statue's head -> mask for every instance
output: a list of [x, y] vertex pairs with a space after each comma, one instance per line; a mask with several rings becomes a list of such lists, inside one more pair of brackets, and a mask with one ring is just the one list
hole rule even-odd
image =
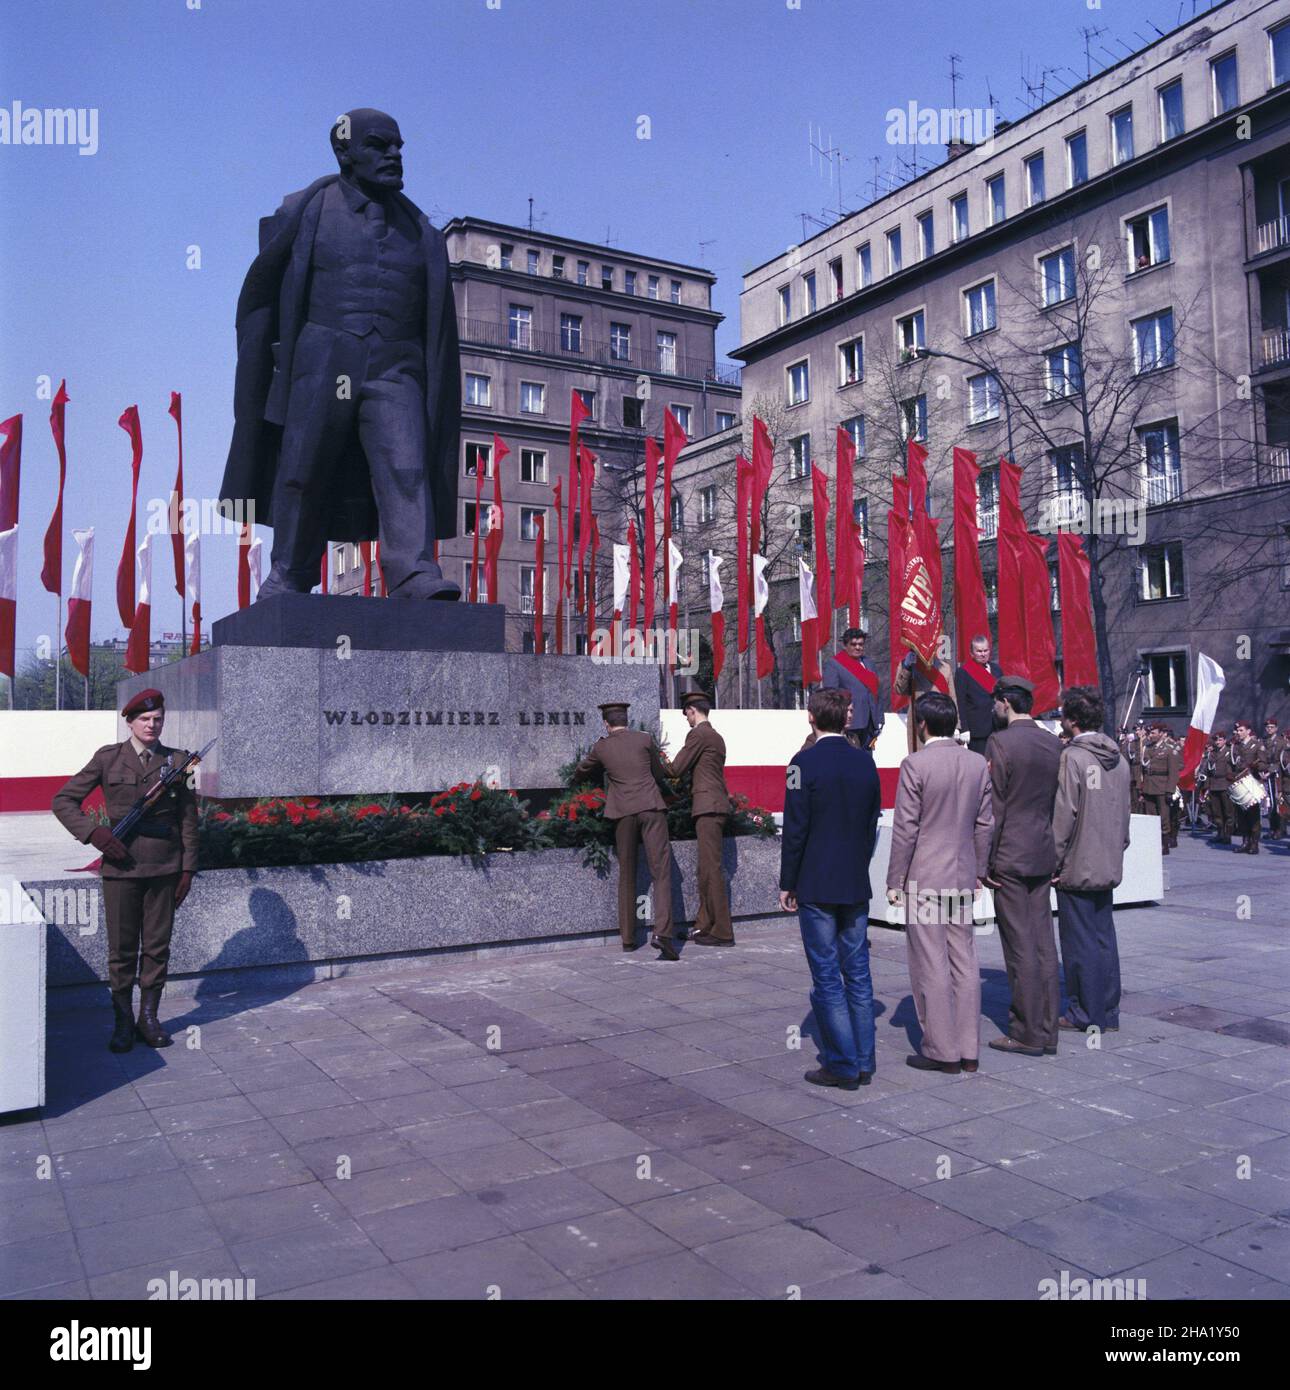
[[386, 113], [370, 108], [358, 108], [340, 116], [331, 129], [330, 138], [342, 175], [370, 192], [397, 191], [403, 187], [402, 139], [397, 122]]

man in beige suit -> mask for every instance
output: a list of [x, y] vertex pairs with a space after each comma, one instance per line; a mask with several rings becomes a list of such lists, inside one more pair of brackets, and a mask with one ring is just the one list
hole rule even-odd
[[709, 719], [711, 705], [703, 691], [690, 691], [682, 698], [682, 708], [691, 730], [678, 756], [669, 763], [674, 778], [689, 776], [698, 854], [698, 911], [690, 941], [698, 946], [733, 946], [735, 942], [722, 865], [722, 852], [725, 827], [732, 805], [725, 780], [726, 743], [712, 726]]
[[957, 709], [950, 696], [934, 691], [918, 697], [910, 717], [917, 722], [919, 749], [903, 760], [898, 780], [887, 882], [889, 901], [894, 905], [904, 902], [911, 991], [923, 1036], [921, 1054], [905, 1059], [912, 1068], [953, 1073], [978, 1070], [981, 987], [974, 937], [972, 904], [987, 868], [994, 820], [986, 760], [956, 741]]
[[671, 856], [665, 804], [659, 785], [669, 774], [649, 733], [628, 728], [628, 703], [614, 702], [599, 705], [607, 732], [577, 766], [575, 775], [579, 780], [603, 776], [606, 790], [604, 817], [615, 822], [615, 842], [619, 868], [618, 903], [619, 927], [624, 951], [637, 950], [636, 866], [638, 840], [643, 840], [653, 886], [654, 934], [650, 942], [664, 960], [680, 960], [673, 942], [674, 930], [671, 900]]

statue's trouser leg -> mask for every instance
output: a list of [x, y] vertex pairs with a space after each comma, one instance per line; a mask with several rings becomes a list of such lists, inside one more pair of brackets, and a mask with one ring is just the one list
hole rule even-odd
[[419, 341], [385, 342], [370, 334], [371, 354], [358, 408], [358, 433], [368, 464], [379, 517], [380, 562], [390, 592], [415, 575], [435, 571], [431, 542], [434, 532], [433, 502], [428, 490], [425, 468], [426, 405], [423, 349]]
[[339, 483], [338, 464], [355, 424], [367, 362], [367, 341], [317, 324], [307, 324], [299, 334], [293, 359], [293, 374], [273, 499], [273, 567], [306, 591], [318, 582], [321, 560], [327, 541], [322, 507]]

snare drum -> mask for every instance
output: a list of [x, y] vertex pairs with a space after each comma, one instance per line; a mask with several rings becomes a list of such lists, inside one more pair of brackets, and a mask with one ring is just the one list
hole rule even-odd
[[1248, 772], [1232, 783], [1230, 790], [1230, 796], [1234, 805], [1243, 810], [1247, 810], [1261, 805], [1266, 799], [1266, 793], [1259, 779], [1252, 772]]

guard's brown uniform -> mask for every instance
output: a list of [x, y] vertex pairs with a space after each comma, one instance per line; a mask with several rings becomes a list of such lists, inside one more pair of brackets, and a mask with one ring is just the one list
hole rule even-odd
[[[140, 823], [144, 829], [168, 832], [167, 839], [136, 832], [126, 843], [132, 859], [121, 866], [104, 859], [101, 868], [108, 944], [109, 981], [112, 992], [132, 990], [137, 976], [143, 990], [160, 989], [166, 983], [176, 890], [181, 872], [198, 870], [198, 825], [196, 797], [185, 778], [178, 778]], [[69, 832], [86, 844], [99, 823], [82, 810], [82, 804], [95, 788], [102, 787], [109, 822], [115, 824], [159, 778], [168, 756], [179, 766], [189, 754], [159, 742], [145, 762], [131, 739], [98, 749], [84, 769], [69, 779], [54, 797], [51, 811]]]
[[1197, 780], [1207, 796], [1207, 807], [1211, 823], [1216, 832], [1216, 844], [1231, 844], [1234, 825], [1234, 808], [1229, 794], [1232, 774], [1232, 764], [1229, 746], [1210, 745], [1197, 771]]
[[1157, 743], [1146, 745], [1142, 752], [1142, 790], [1147, 812], [1160, 818], [1163, 852], [1167, 853], [1177, 842], [1172, 826], [1172, 799], [1181, 771], [1181, 759], [1177, 748], [1166, 738]]
[[733, 940], [733, 930], [722, 865], [724, 833], [732, 805], [724, 777], [726, 750], [724, 739], [705, 719], [691, 729], [680, 752], [670, 765], [674, 777], [690, 776], [693, 817], [696, 829], [698, 861], [698, 912], [694, 924], [697, 932], [719, 940]]
[[1284, 790], [1287, 774], [1290, 769], [1290, 737], [1283, 733], [1278, 733], [1273, 736], [1265, 738], [1264, 742], [1268, 763], [1268, 771], [1265, 782], [1269, 797], [1268, 822], [1268, 839], [1279, 839], [1284, 827], [1280, 808], [1285, 794]]
[[619, 930], [624, 944], [633, 944], [639, 923], [636, 913], [636, 871], [638, 839], [643, 841], [653, 885], [654, 931], [658, 937], [670, 940], [674, 934], [671, 895], [671, 856], [664, 799], [658, 784], [667, 779], [667, 771], [649, 733], [624, 727], [604, 735], [575, 769], [577, 778], [604, 776], [606, 795], [603, 816], [615, 822], [615, 843], [619, 866], [618, 903]]
[[1130, 733], [1120, 740], [1120, 749], [1130, 767], [1131, 806], [1134, 813], [1145, 813], [1145, 808], [1143, 803], [1141, 754], [1144, 745], [1142, 740], [1134, 733]]
[[[1232, 776], [1233, 783], [1247, 773], [1251, 773], [1261, 782], [1268, 772], [1269, 764], [1267, 753], [1263, 742], [1252, 736], [1241, 742], [1234, 738], [1230, 744], [1233, 771]], [[1261, 831], [1261, 805], [1257, 803], [1249, 808], [1234, 807], [1236, 830], [1242, 836], [1244, 843], [1241, 852], [1258, 854]]]

